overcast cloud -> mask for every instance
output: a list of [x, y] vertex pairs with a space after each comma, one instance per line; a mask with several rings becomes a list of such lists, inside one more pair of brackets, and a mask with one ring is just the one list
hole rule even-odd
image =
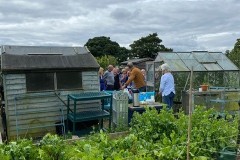
[[224, 52], [232, 49], [237, 39], [240, 38], [240, 0], [40, 0], [36, 1], [30, 0], [0, 0], [0, 45], [31, 45], [78, 46], [82, 46], [91, 38], [99, 36], [107, 36], [121, 45], [128, 48], [130, 44], [139, 39], [155, 32], [158, 33], [159, 38], [163, 40], [162, 44], [177, 51], [191, 51], [196, 50], [219, 51]]

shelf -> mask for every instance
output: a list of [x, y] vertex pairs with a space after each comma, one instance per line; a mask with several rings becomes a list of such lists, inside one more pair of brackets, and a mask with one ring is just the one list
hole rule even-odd
[[211, 99], [210, 102], [223, 103], [234, 102], [238, 102], [240, 100], [231, 100], [217, 99]]

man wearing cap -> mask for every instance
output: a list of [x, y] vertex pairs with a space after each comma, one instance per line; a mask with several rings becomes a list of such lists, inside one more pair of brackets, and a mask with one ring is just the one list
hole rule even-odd
[[158, 70], [160, 71], [161, 70], [163, 75], [161, 77], [159, 91], [160, 94], [162, 94], [162, 99], [165, 104], [167, 104], [169, 109], [171, 109], [173, 105], [173, 101], [175, 94], [174, 78], [170, 71], [170, 68], [168, 64], [165, 63], [161, 65]]
[[134, 64], [132, 62], [128, 62], [127, 67], [128, 65], [130, 72], [131, 70], [130, 75], [127, 81], [122, 87], [122, 89], [126, 88], [126, 86], [128, 86], [133, 80], [136, 89], [137, 89], [141, 92], [146, 92], [146, 86], [145, 79], [140, 69], [132, 65]]

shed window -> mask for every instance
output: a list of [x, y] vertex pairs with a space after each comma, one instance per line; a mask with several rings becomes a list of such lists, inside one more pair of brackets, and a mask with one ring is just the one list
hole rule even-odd
[[27, 73], [26, 76], [26, 85], [27, 91], [39, 91], [54, 90], [54, 73]]
[[[56, 80], [54, 80], [54, 74], [56, 73], [27, 73], [26, 76], [26, 84], [27, 92], [46, 91], [52, 91], [55, 89], [55, 85], [57, 90], [60, 89], [81, 89], [82, 87], [82, 73], [80, 72], [57, 72], [56, 75]], [[55, 82], [56, 84], [53, 83]]]
[[57, 81], [57, 89], [78, 89], [82, 88], [82, 76], [81, 72], [58, 72], [56, 73]]

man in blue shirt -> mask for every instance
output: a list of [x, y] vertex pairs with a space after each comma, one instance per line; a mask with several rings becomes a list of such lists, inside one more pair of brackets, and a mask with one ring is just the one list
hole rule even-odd
[[160, 82], [159, 93], [163, 95], [162, 96], [163, 103], [165, 103], [167, 104], [169, 109], [171, 109], [173, 105], [173, 101], [175, 94], [174, 78], [170, 71], [170, 68], [168, 64], [165, 63], [163, 64], [159, 67], [159, 71], [161, 68], [162, 74]]

